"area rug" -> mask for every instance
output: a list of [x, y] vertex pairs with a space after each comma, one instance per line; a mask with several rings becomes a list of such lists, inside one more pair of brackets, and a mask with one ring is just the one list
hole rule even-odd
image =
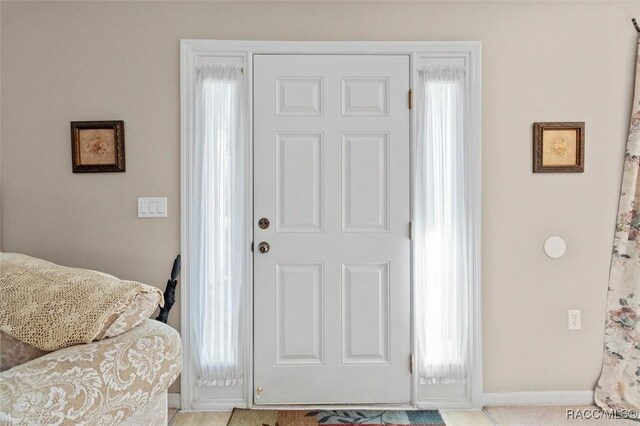
[[260, 410], [234, 409], [227, 426], [315, 426], [378, 425], [396, 426], [401, 425], [429, 425], [446, 426], [437, 410], [304, 410]]

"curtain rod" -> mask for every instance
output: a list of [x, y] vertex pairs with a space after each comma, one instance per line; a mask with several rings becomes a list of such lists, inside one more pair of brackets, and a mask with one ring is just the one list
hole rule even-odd
[[640, 27], [637, 22], [635, 18], [632, 18], [632, 22], [637, 32], [640, 33]]

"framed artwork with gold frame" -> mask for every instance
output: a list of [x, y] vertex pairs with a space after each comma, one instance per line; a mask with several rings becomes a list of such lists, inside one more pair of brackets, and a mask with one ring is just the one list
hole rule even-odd
[[534, 134], [533, 147], [533, 173], [580, 173], [584, 172], [584, 154], [585, 122], [535, 122], [533, 129]]
[[72, 173], [115, 172], [125, 172], [124, 121], [74, 121], [70, 123], [71, 131], [72, 159]]

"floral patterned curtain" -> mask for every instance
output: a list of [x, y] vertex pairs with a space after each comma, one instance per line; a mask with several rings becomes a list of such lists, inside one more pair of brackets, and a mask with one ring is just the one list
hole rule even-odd
[[609, 281], [603, 368], [595, 393], [596, 403], [601, 407], [622, 410], [640, 410], [640, 332], [638, 323], [640, 310], [640, 60], [640, 45], [636, 64], [636, 80], [633, 106], [624, 164], [623, 175]]

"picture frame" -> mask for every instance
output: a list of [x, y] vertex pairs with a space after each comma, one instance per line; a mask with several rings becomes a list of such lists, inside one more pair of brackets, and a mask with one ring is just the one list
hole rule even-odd
[[71, 132], [72, 166], [72, 173], [126, 172], [125, 159], [124, 121], [71, 121], [70, 126]]
[[584, 173], [584, 165], [585, 122], [535, 122], [533, 128], [533, 173]]

